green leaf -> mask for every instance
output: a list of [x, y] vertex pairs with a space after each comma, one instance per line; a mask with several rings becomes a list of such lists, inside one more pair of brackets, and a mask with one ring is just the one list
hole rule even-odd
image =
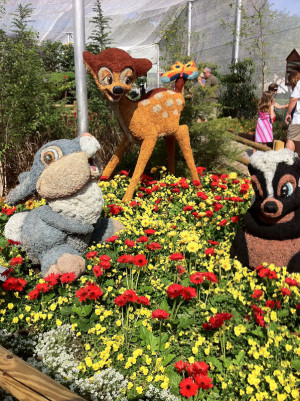
[[169, 384], [170, 384], [171, 392], [175, 394], [179, 395], [179, 385], [182, 379], [182, 377], [175, 371], [173, 366], [168, 366], [165, 370], [165, 374], [166, 374], [170, 381]]
[[179, 325], [177, 326], [177, 330], [186, 329], [193, 326], [194, 322], [194, 319], [189, 316], [190, 315], [184, 314], [180, 314], [179, 316], [178, 314]]
[[279, 318], [286, 317], [290, 315], [290, 314], [289, 310], [285, 309], [281, 309], [283, 310], [279, 310], [277, 313]]
[[300, 372], [300, 359], [295, 359], [291, 361], [291, 366], [296, 370], [299, 372]]
[[208, 356], [206, 359], [207, 362], [211, 362], [215, 368], [221, 372], [223, 375], [223, 365], [221, 361], [215, 357], [213, 356]]
[[224, 301], [228, 301], [228, 295], [226, 294], [221, 294], [223, 295], [218, 295], [211, 298], [210, 301], [211, 304], [214, 305], [217, 303], [223, 303]]
[[72, 311], [80, 316], [85, 317], [83, 316], [88, 316], [91, 312], [93, 308], [93, 305], [89, 304], [91, 305], [83, 305], [80, 307], [74, 306], [72, 307]]
[[176, 356], [175, 354], [167, 354], [169, 355], [165, 356], [162, 362], [163, 366], [167, 366]]
[[241, 366], [243, 364], [244, 358], [246, 354], [244, 351], [240, 351], [236, 358], [233, 361], [234, 364], [238, 366]]
[[65, 316], [67, 316], [71, 315], [72, 311], [72, 308], [70, 307], [64, 307], [60, 309], [60, 313]]
[[144, 342], [146, 346], [149, 345], [151, 349], [151, 350], [155, 350], [158, 346], [158, 343], [159, 339], [152, 334], [148, 329], [143, 326], [143, 327], [140, 328], [140, 337], [143, 342], [144, 340]]
[[252, 334], [258, 337], [263, 338], [264, 336], [264, 334], [261, 328], [259, 327], [255, 328], [257, 329], [251, 331]]
[[44, 303], [46, 303], [47, 304], [50, 300], [56, 296], [56, 294], [54, 293], [50, 294], [48, 294], [44, 296], [43, 304]]
[[164, 309], [165, 310], [169, 313], [171, 312], [171, 310], [168, 303], [167, 299], [165, 299], [160, 303], [159, 307], [160, 309]]

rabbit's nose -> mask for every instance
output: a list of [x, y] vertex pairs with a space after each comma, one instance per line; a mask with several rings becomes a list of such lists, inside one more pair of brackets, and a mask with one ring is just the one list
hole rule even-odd
[[100, 145], [96, 138], [91, 135], [92, 134], [86, 133], [80, 137], [80, 147], [82, 151], [86, 153], [89, 158], [95, 155], [98, 150], [100, 149]]

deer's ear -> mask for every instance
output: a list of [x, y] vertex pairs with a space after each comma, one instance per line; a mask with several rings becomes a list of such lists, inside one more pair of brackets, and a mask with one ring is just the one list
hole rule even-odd
[[148, 59], [144, 58], [136, 58], [135, 61], [135, 74], [136, 78], [139, 77], [146, 75], [146, 73], [150, 70], [152, 66], [152, 62]]
[[95, 55], [91, 53], [87, 52], [89, 51], [84, 51], [83, 54], [83, 59], [84, 63], [87, 67], [92, 73], [97, 74], [97, 59]]

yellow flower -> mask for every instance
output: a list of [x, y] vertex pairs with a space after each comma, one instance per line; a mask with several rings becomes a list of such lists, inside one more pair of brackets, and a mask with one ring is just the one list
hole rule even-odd
[[7, 305], [8, 309], [11, 309], [9, 310], [13, 309], [14, 305], [13, 303], [10, 303]]
[[62, 325], [62, 321], [58, 319], [56, 319], [56, 324], [57, 326], [61, 326]]
[[132, 382], [128, 382], [127, 388], [130, 390], [133, 386], [133, 383]]
[[143, 393], [143, 389], [142, 386], [138, 386], [140, 387], [136, 387], [136, 390], [138, 394], [142, 394]]
[[187, 245], [187, 250], [192, 253], [196, 253], [199, 249], [199, 245], [196, 242], [192, 241]]

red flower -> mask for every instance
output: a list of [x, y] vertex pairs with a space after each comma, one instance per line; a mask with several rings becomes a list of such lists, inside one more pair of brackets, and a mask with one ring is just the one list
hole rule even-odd
[[98, 254], [97, 251], [91, 251], [87, 253], [86, 256], [87, 259], [92, 259], [96, 257], [97, 257]]
[[197, 272], [193, 274], [190, 277], [190, 281], [193, 283], [199, 285], [197, 284], [202, 284], [204, 280], [203, 277], [203, 273]]
[[65, 284], [71, 282], [73, 282], [76, 278], [76, 276], [74, 272], [68, 272], [70, 273], [65, 273], [61, 275], [60, 279], [61, 283]]
[[214, 249], [212, 248], [208, 248], [206, 249], [205, 250], [205, 255], [208, 256], [214, 256]]
[[143, 296], [139, 296], [141, 297], [138, 297], [137, 302], [138, 304], [142, 304], [143, 305], [148, 306], [150, 305], [150, 301], [147, 297]]
[[109, 269], [111, 267], [111, 263], [109, 261], [103, 260], [104, 261], [100, 261], [99, 266], [104, 269]]
[[167, 291], [169, 298], [174, 299], [182, 295], [183, 286], [179, 284], [175, 283], [176, 284], [172, 284], [168, 287]]
[[218, 313], [215, 315], [211, 316], [208, 323], [205, 323], [202, 325], [205, 330], [210, 330], [218, 328], [222, 326], [226, 320], [232, 320], [230, 319], [234, 316], [233, 315], [229, 313], [224, 312], [222, 313]]
[[222, 209], [223, 207], [223, 205], [219, 203], [213, 203], [213, 209], [214, 211], [218, 211]]
[[6, 291], [15, 291], [19, 292], [23, 291], [24, 288], [27, 283], [28, 282], [24, 279], [13, 277], [8, 277], [4, 283], [2, 284], [2, 288]]
[[197, 192], [197, 197], [199, 197], [203, 200], [209, 199], [208, 198], [208, 197], [205, 193], [200, 191], [201, 192]]
[[291, 295], [291, 291], [287, 288], [282, 288], [281, 291], [282, 295], [285, 296], [290, 296]]
[[267, 300], [266, 303], [266, 307], [270, 307], [268, 308], [273, 309], [275, 307], [275, 303], [274, 300]]
[[89, 283], [87, 286], [88, 290], [88, 296], [90, 300], [96, 300], [100, 298], [103, 294], [103, 292], [99, 286], [93, 283]]
[[178, 372], [180, 375], [183, 371], [187, 370], [186, 369], [189, 365], [189, 363], [188, 362], [184, 362], [181, 360], [179, 361], [177, 361], [174, 365], [175, 368]]
[[200, 174], [202, 176], [203, 176], [203, 172], [207, 169], [204, 167], [199, 166], [199, 167], [196, 168], [199, 175]]
[[103, 275], [103, 271], [101, 267], [99, 265], [95, 265], [93, 268], [93, 273], [94, 273], [96, 277], [101, 277]]
[[169, 259], [173, 261], [183, 260], [185, 259], [184, 255], [183, 255], [180, 253], [174, 253], [170, 255]]
[[242, 194], [248, 193], [247, 192], [249, 189], [249, 185], [247, 184], [241, 184], [240, 191], [241, 195]]
[[240, 217], [238, 216], [233, 216], [232, 218], [231, 216], [231, 220], [233, 223], [237, 223], [239, 221]]
[[218, 283], [218, 280], [215, 274], [211, 272], [205, 272], [203, 273], [202, 273], [205, 278], [209, 281], [216, 283]]
[[254, 318], [257, 324], [262, 327], [265, 327], [265, 323], [266, 324], [264, 320], [263, 315], [259, 313], [254, 313]]
[[150, 251], [157, 250], [161, 250], [161, 246], [158, 242], [154, 242], [146, 245], [147, 249], [152, 250]]
[[294, 286], [298, 286], [299, 284], [296, 279], [292, 279], [289, 277], [288, 276], [285, 280], [285, 283], [289, 285], [290, 287]]
[[100, 255], [100, 261], [110, 261], [111, 259], [111, 257], [107, 255]]
[[109, 212], [113, 215], [116, 215], [125, 210], [121, 207], [117, 205], [108, 205], [109, 209], [110, 208]]
[[227, 223], [227, 219], [223, 219], [219, 224], [219, 226], [225, 226]]
[[52, 287], [58, 284], [58, 281], [60, 277], [60, 274], [58, 273], [53, 273], [49, 275], [44, 278], [45, 281]]
[[135, 266], [140, 267], [141, 267], [145, 266], [148, 262], [148, 261], [145, 257], [145, 255], [141, 254], [134, 256], [134, 262], [133, 262]]
[[214, 246], [215, 245], [219, 245], [219, 242], [211, 240], [208, 240], [209, 243]]
[[211, 388], [213, 388], [212, 379], [213, 378], [209, 378], [207, 375], [199, 374], [195, 376], [195, 381], [198, 387], [198, 389], [202, 389], [207, 390]]
[[14, 241], [10, 239], [8, 239], [7, 242], [7, 244], [16, 245], [20, 245], [21, 243], [22, 242], [16, 241]]
[[147, 236], [143, 236], [139, 238], [135, 241], [138, 242], [143, 243], [148, 242], [149, 238]]
[[213, 215], [213, 211], [207, 210], [206, 212], [205, 210], [206, 217], [212, 217]]
[[183, 210], [184, 211], [192, 211], [193, 210], [193, 206], [188, 205], [184, 207]]
[[185, 273], [186, 272], [185, 268], [181, 265], [179, 265], [176, 267], [177, 271], [180, 275]]
[[120, 307], [126, 305], [127, 302], [124, 296], [122, 295], [119, 296], [114, 299], [114, 303], [118, 306]]
[[50, 285], [49, 287], [48, 283], [40, 283], [36, 285], [36, 290], [39, 292], [47, 293], [50, 289]]
[[275, 303], [275, 305], [277, 309], [281, 309], [282, 307], [281, 303], [279, 302], [281, 301], [276, 300]]
[[39, 291], [36, 289], [32, 290], [31, 293], [30, 291], [28, 295], [30, 300], [36, 299], [39, 295]]
[[88, 299], [89, 295], [88, 287], [86, 286], [82, 288], [81, 288], [75, 292], [77, 298], [79, 298], [79, 301], [82, 302], [86, 301]]
[[190, 378], [186, 378], [181, 381], [179, 385], [180, 389], [180, 394], [183, 396], [188, 398], [196, 395], [198, 390], [198, 385]]
[[16, 258], [12, 258], [9, 263], [11, 265], [9, 266], [14, 266], [22, 264], [23, 262], [24, 261], [22, 257], [14, 257]]
[[145, 234], [149, 236], [155, 233], [157, 231], [153, 229], [146, 229], [145, 232]]
[[209, 369], [209, 365], [202, 361], [203, 362], [197, 361], [199, 362], [196, 362], [191, 365], [192, 369], [193, 375], [199, 374], [204, 375], [206, 375]]
[[124, 254], [126, 255], [122, 255], [118, 258], [117, 262], [120, 263], [125, 263], [127, 264], [134, 263], [134, 256], [132, 255]]
[[197, 294], [196, 290], [194, 288], [190, 287], [186, 286], [188, 287], [183, 287], [182, 292], [182, 294], [181, 294], [184, 300], [189, 300], [193, 298], [196, 298]]
[[2, 214], [6, 214], [8, 216], [12, 215], [16, 211], [16, 207], [12, 207], [14, 208], [2, 208], [1, 212]]
[[135, 291], [133, 290], [126, 290], [123, 294], [124, 299], [125, 297], [126, 302], [137, 302], [138, 298], [138, 297]]
[[134, 247], [135, 246], [135, 242], [128, 239], [126, 239], [124, 243], [124, 244], [130, 248]]
[[123, 175], [128, 176], [129, 174], [130, 173], [125, 170], [122, 170], [118, 173], [121, 175]]
[[197, 187], [201, 186], [201, 184], [199, 180], [193, 180], [192, 182], [193, 186]]
[[113, 236], [112, 236], [108, 238], [107, 238], [105, 242], [109, 243], [113, 243], [120, 237], [116, 235], [115, 235]]
[[168, 319], [169, 317], [169, 313], [165, 310], [161, 309], [157, 309], [152, 312], [152, 319], [156, 319], [161, 320]]
[[253, 298], [259, 300], [262, 295], [263, 295], [263, 291], [258, 289], [257, 288], [251, 296]]

